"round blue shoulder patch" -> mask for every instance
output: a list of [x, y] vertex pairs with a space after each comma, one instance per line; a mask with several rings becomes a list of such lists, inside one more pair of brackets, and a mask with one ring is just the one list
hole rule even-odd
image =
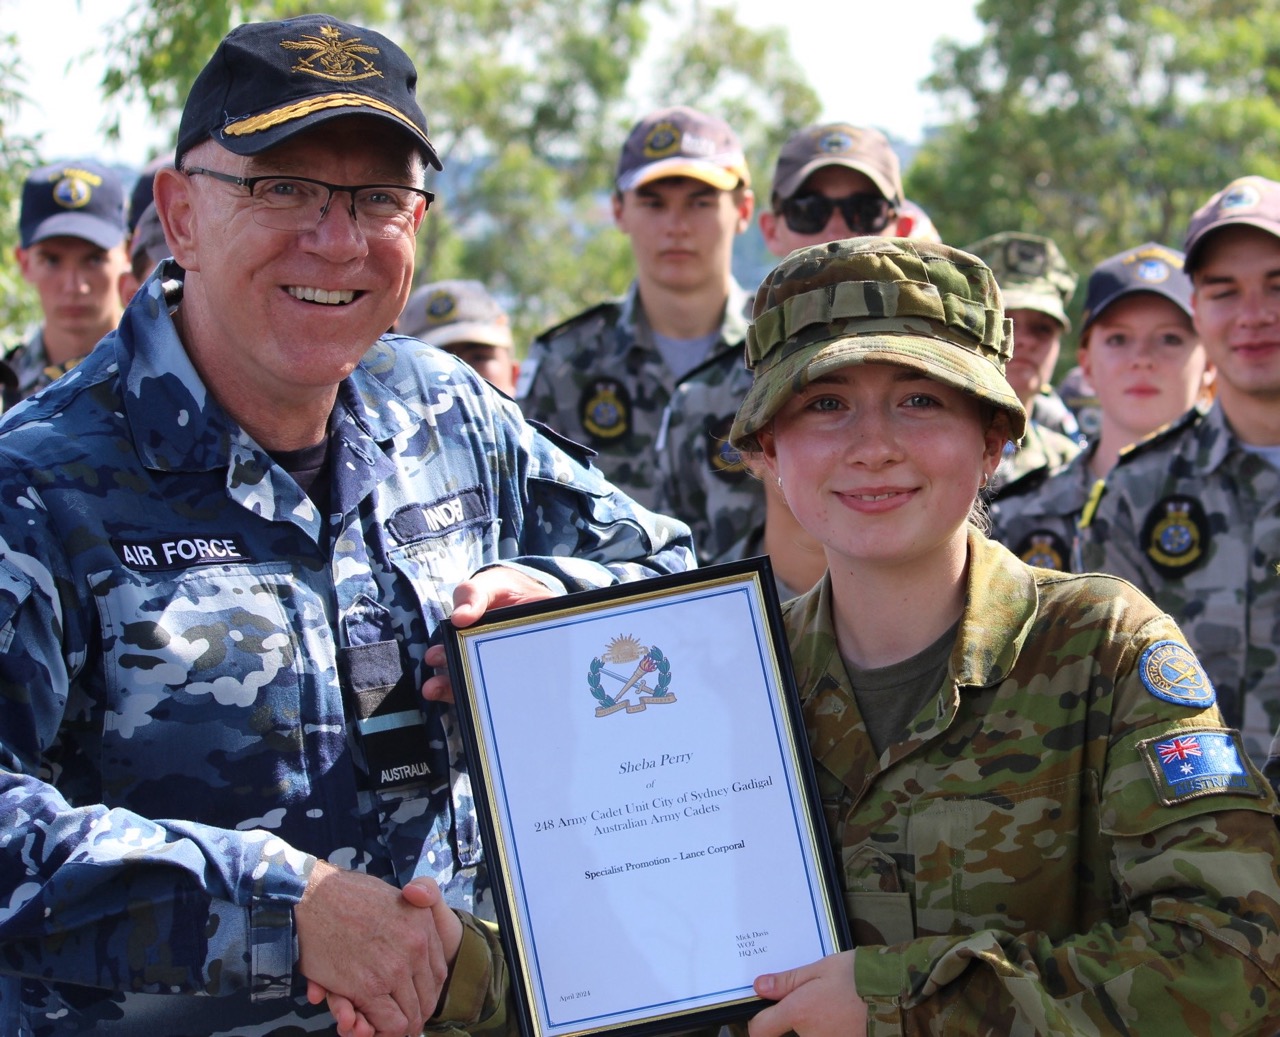
[[1139, 676], [1146, 689], [1154, 696], [1171, 703], [1198, 708], [1207, 708], [1215, 703], [1216, 697], [1212, 684], [1195, 655], [1182, 643], [1170, 640], [1155, 642], [1144, 650], [1139, 663]]

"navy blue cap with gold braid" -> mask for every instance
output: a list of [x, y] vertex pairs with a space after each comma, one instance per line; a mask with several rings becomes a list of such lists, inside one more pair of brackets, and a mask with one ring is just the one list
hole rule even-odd
[[211, 138], [235, 154], [252, 155], [280, 144], [297, 133], [332, 118], [353, 114], [379, 118], [403, 130], [414, 140], [427, 162], [439, 170], [442, 165], [429, 139], [426, 118], [416, 99], [417, 69], [401, 48], [380, 33], [322, 15], [307, 15], [281, 21], [246, 23], [228, 33], [196, 80], [188, 96], [179, 127], [176, 162], [181, 169], [184, 156], [193, 146]]

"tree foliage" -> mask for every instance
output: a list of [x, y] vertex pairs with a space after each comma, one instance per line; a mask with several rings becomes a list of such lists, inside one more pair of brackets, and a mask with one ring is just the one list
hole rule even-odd
[[[779, 32], [756, 32], [739, 25], [731, 8], [684, 5], [680, 14], [665, 0], [397, 0], [334, 3], [210, 0], [193, 6], [183, 0], [136, 0], [102, 48], [109, 62], [104, 91], [144, 99], [159, 116], [173, 118], [198, 71], [228, 28], [242, 21], [327, 10], [349, 21], [375, 26], [402, 45], [419, 68], [419, 98], [446, 169], [432, 183], [438, 199], [422, 229], [416, 281], [463, 276], [481, 279], [509, 305], [520, 341], [544, 326], [624, 288], [631, 271], [625, 239], [613, 229], [607, 201], [617, 155], [629, 127], [650, 108], [683, 102], [721, 113], [741, 132], [758, 169], [764, 169], [787, 132], [817, 116], [819, 103]], [[672, 32], [658, 59], [641, 62], [657, 22]]]
[[7, 126], [24, 98], [21, 88], [23, 80], [17, 49], [17, 39], [12, 33], [0, 32], [0, 168], [5, 172], [0, 178], [0, 242], [6, 247], [0, 249], [0, 347], [9, 345], [8, 338], [20, 335], [24, 327], [38, 317], [38, 305], [21, 276], [12, 247], [19, 241], [18, 220], [22, 185], [29, 171], [37, 165], [35, 142], [29, 138], [12, 134]]
[[1280, 8], [1268, 0], [981, 0], [976, 9], [985, 31], [976, 45], [943, 44], [936, 52], [936, 70], [927, 83], [947, 104], [954, 118], [921, 148], [908, 174], [907, 193], [928, 210], [946, 239], [961, 245], [996, 231], [1018, 229], [1051, 235], [1082, 274], [1106, 256], [1150, 239], [1179, 247], [1190, 214], [1215, 191], [1242, 174], [1280, 175]]

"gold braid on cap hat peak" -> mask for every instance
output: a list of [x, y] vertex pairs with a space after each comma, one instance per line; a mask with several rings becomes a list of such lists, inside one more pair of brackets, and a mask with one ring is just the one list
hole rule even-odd
[[[746, 350], [747, 366], [754, 369], [774, 351], [770, 366], [794, 350], [819, 341], [859, 334], [888, 333], [920, 334], [920, 328], [908, 326], [912, 319], [935, 322], [959, 332], [974, 345], [973, 351], [1002, 369], [1011, 354], [1009, 324], [1001, 309], [951, 293], [943, 293], [932, 283], [902, 280], [890, 281], [839, 281], [789, 297], [756, 317], [748, 332]], [[807, 328], [832, 325], [842, 321], [857, 321], [844, 327], [831, 328], [828, 334], [799, 339]]]

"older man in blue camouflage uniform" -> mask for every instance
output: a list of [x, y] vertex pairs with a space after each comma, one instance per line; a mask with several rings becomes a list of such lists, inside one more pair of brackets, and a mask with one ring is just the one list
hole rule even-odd
[[739, 357], [749, 298], [731, 274], [733, 241], [748, 226], [754, 203], [746, 160], [738, 137], [723, 119], [681, 105], [652, 112], [634, 126], [620, 154], [612, 205], [616, 225], [628, 236], [637, 274], [624, 299], [606, 301], [537, 336], [523, 365], [515, 393], [525, 414], [596, 450], [596, 463], [612, 481], [648, 508], [658, 505], [657, 442], [665, 408], [677, 383], [703, 364], [715, 364], [724, 356]]
[[[399, 314], [411, 287], [414, 234], [426, 212], [425, 164], [439, 166], [415, 97], [416, 72], [405, 54], [384, 36], [323, 15], [237, 28], [197, 79], [182, 115], [176, 167], [157, 174], [154, 199], [172, 252], [90, 358], [0, 425], [0, 773], [4, 804], [0, 862], [0, 1031], [7, 1034], [254, 1035], [334, 1031], [326, 1006], [357, 1013], [379, 1035], [415, 1033], [430, 1016], [439, 1027], [501, 1025], [505, 973], [492, 931], [466, 911], [485, 913], [481, 846], [453, 711], [421, 701], [431, 642], [444, 620], [472, 621], [489, 606], [686, 568], [693, 561], [687, 529], [639, 509], [574, 452], [543, 437], [463, 363], [408, 338], [379, 336]], [[447, 999], [436, 1005], [451, 960]]]
[[[1280, 718], [1280, 510], [1280, 183], [1251, 175], [1227, 185], [1193, 215], [1188, 230], [1185, 267], [1192, 279], [1194, 322], [1216, 371], [1217, 398], [1206, 414], [1196, 411], [1121, 455], [1098, 502], [1081, 517], [1081, 554], [1084, 567], [1121, 575], [1141, 588], [1179, 622], [1213, 682], [1226, 721], [1241, 728], [1250, 757], [1262, 765]], [[1280, 768], [1273, 760], [1270, 778], [1280, 782]]]

